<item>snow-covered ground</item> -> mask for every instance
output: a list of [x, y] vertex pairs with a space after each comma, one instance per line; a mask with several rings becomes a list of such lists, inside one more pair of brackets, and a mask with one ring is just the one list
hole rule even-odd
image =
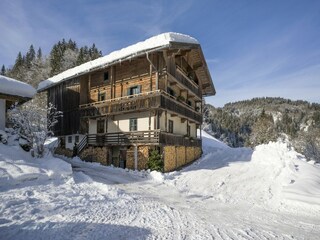
[[203, 132], [203, 140], [204, 156], [196, 162], [180, 171], [164, 174], [153, 172], [138, 172], [102, 166], [96, 163], [85, 163], [76, 158], [65, 160], [73, 165], [73, 174], [69, 164], [49, 155], [44, 159], [33, 159], [17, 147], [0, 144], [0, 239], [319, 239], [320, 233], [320, 167], [306, 162], [304, 157], [289, 147], [287, 143], [271, 143], [259, 146], [254, 150], [244, 148], [232, 149]]

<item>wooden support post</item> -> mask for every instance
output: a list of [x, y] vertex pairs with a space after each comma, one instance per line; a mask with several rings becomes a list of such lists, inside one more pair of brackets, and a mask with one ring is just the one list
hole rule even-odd
[[123, 79], [121, 79], [121, 92], [120, 97], [123, 97]]
[[138, 170], [138, 146], [136, 145], [134, 145], [134, 166], [135, 170]]
[[113, 94], [113, 98], [116, 98], [116, 67], [114, 64], [111, 69], [112, 69], [112, 83], [113, 85], [112, 84]]
[[150, 81], [150, 91], [152, 91], [152, 66], [151, 62], [149, 67]]
[[167, 133], [167, 123], [168, 125], [167, 116], [167, 111], [165, 111], [165, 130]]
[[159, 55], [157, 52], [156, 57], [156, 61], [157, 59], [156, 64], [156, 90], [160, 89], [159, 88]]
[[155, 110], [154, 113], [154, 128], [157, 129], [157, 110]]
[[91, 90], [91, 74], [89, 74], [88, 83], [88, 87], [87, 98], [87, 102], [90, 103], [91, 103], [90, 88]]

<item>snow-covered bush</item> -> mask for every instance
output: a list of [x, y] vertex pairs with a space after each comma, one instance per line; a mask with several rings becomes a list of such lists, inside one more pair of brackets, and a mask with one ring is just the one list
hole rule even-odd
[[52, 130], [53, 126], [57, 123], [57, 119], [62, 115], [61, 112], [57, 111], [55, 107], [50, 103], [47, 108], [41, 108], [31, 102], [21, 106], [14, 106], [8, 113], [9, 118], [15, 128], [22, 139], [24, 139], [23, 144], [23, 148], [28, 151], [28, 144], [30, 149], [32, 149], [32, 154], [37, 157], [42, 157], [44, 154], [44, 143], [47, 138], [53, 136]]

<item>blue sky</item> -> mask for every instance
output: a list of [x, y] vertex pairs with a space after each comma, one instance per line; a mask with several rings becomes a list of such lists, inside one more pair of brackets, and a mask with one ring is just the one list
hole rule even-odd
[[81, 45], [94, 43], [102, 50], [104, 55], [110, 52], [127, 46], [157, 34], [170, 31], [188, 34], [198, 39], [201, 45], [209, 67], [217, 92], [216, 96], [206, 98], [207, 103], [222, 107], [227, 102], [266, 96], [271, 96], [307, 100], [313, 102], [320, 102], [320, 1], [304, 0], [298, 1], [294, 0], [286, 1], [238, 0], [230, 1], [226, 0], [212, 1], [190, 0], [172, 1], [168, 0], [146, 1], [123, 0], [111, 1], [104, 0], [78, 1], [66, 0], [45, 1], [1, 0], [0, 5], [0, 63], [9, 66], [13, 64], [19, 51], [26, 52], [32, 43], [36, 48], [41, 47], [46, 55], [54, 43], [63, 38], [67, 39], [71, 38]]

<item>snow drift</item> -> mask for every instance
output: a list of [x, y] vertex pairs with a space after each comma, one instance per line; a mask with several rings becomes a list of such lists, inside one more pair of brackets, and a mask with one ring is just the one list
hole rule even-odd
[[310, 208], [315, 207], [320, 210], [320, 167], [307, 162], [303, 155], [298, 153], [286, 142], [271, 142], [268, 144], [258, 146], [254, 151], [248, 148], [230, 148], [219, 142], [208, 134], [204, 134], [203, 142], [204, 156], [197, 162], [181, 171], [173, 181], [176, 186], [182, 191], [221, 201], [227, 203], [239, 203], [258, 204], [266, 207], [277, 208], [282, 205], [294, 204], [296, 206], [304, 207], [311, 204]]
[[22, 150], [20, 146], [9, 146], [0, 144], [0, 186], [15, 185], [25, 181], [63, 178], [67, 176], [72, 174], [71, 165], [58, 158], [55, 158], [49, 155], [44, 159], [33, 158], [30, 154]]

